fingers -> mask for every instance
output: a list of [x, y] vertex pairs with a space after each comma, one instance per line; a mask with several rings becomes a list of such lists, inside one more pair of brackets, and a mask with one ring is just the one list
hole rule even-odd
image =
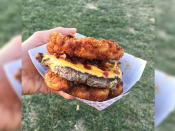
[[74, 97], [62, 91], [54, 91], [51, 93], [55, 93], [58, 94], [66, 99], [73, 99]]
[[38, 39], [39, 39], [44, 43], [48, 42], [49, 40], [49, 35], [54, 32], [58, 32], [62, 34], [67, 35], [71, 33], [74, 33], [72, 34], [76, 33], [76, 28], [68, 28], [58, 27], [53, 29], [47, 30], [36, 32], [36, 34], [35, 34]]
[[30, 44], [30, 48], [34, 47], [33, 48], [44, 44], [48, 42], [49, 40], [49, 35], [54, 32], [58, 32], [63, 34], [66, 35], [71, 33], [75, 34], [73, 33], [76, 33], [76, 28], [68, 28], [58, 27], [53, 29], [41, 31], [36, 32], [28, 39], [24, 42], [23, 41], [23, 45], [27, 44], [28, 43]]
[[[76, 29], [74, 28], [68, 28], [58, 27], [53, 29], [41, 31], [36, 32], [29, 38], [25, 41], [23, 42], [22, 47], [22, 58], [23, 67], [28, 67], [28, 65], [32, 65], [33, 66], [31, 63], [30, 58], [29, 60], [28, 50], [29, 50], [38, 46], [45, 44], [49, 41], [49, 35], [54, 32], [58, 32], [63, 34], [66, 35], [72, 33], [76, 33]], [[55, 91], [51, 90], [46, 87], [44, 89], [44, 86], [39, 86], [39, 92], [46, 93], [46, 94], [51, 93], [55, 93], [60, 95], [66, 99], [71, 99], [74, 98], [70, 95], [62, 91]]]
[[66, 99], [73, 99], [74, 97], [62, 91], [58, 91], [58, 94]]
[[[62, 34], [67, 35], [71, 33], [74, 33], [72, 34], [76, 33], [76, 28], [68, 28], [58, 27], [47, 31], [46, 32], [50, 33], [49, 34], [53, 32], [58, 32]], [[44, 32], [45, 32], [46, 31], [44, 31]]]
[[40, 31], [34, 33], [32, 36], [36, 37], [38, 41], [39, 40], [42, 41], [44, 43], [48, 42], [49, 40], [49, 35], [54, 32], [58, 32], [63, 34], [66, 35], [72, 33], [76, 33], [76, 29], [74, 28], [68, 28], [58, 27], [53, 29]]
[[44, 86], [43, 87], [40, 91], [42, 93], [46, 94], [51, 93], [58, 94], [66, 99], [73, 99], [74, 97], [68, 94], [63, 91], [58, 91], [48, 88], [46, 85]]

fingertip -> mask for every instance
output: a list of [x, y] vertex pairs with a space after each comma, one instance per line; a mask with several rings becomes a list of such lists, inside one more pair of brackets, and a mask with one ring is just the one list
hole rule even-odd
[[69, 100], [74, 98], [74, 97], [66, 93], [65, 93], [63, 97], [64, 97], [64, 98]]
[[64, 97], [64, 98], [69, 100], [74, 98], [74, 97], [69, 95], [69, 96]]
[[70, 34], [70, 33], [75, 34], [77, 30], [76, 28], [67, 28], [61, 27], [57, 27], [53, 29], [52, 28], [51, 32], [57, 32], [61, 33], [65, 35]]
[[73, 99], [74, 97], [62, 91], [57, 92], [60, 94], [58, 95], [60, 95], [66, 99]]
[[70, 28], [73, 33], [76, 33], [77, 29], [75, 28]]

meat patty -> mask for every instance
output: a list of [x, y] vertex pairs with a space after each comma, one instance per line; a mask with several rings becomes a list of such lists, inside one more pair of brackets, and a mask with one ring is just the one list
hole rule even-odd
[[109, 88], [116, 87], [117, 83], [121, 81], [120, 80], [118, 77], [112, 78], [107, 78], [94, 76], [90, 74], [86, 73], [83, 73], [79, 71], [77, 71], [69, 67], [63, 67], [55, 66], [57, 67], [53, 68], [53, 72], [57, 73], [58, 74], [62, 77], [70, 81], [72, 81], [88, 85], [92, 87], [101, 88]]
[[45, 72], [45, 82], [49, 89], [50, 88], [59, 91], [64, 91], [68, 93], [73, 96], [83, 99], [95, 101], [103, 101], [107, 99], [108, 98], [109, 90], [109, 89], [100, 88], [96, 88], [90, 87], [86, 85], [73, 83], [73, 82], [68, 81], [65, 79], [54, 73], [53, 73], [50, 69]]
[[[72, 67], [67, 67], [65, 64], [65, 66], [57, 64], [59, 63], [56, 58], [51, 55], [39, 53], [39, 54], [36, 55], [36, 59], [44, 65], [50, 67], [52, 71], [53, 72], [57, 74], [61, 77], [67, 79], [69, 81], [73, 81], [79, 83], [81, 83], [87, 85], [91, 87], [102, 88], [111, 88], [116, 87], [116, 86], [121, 80], [121, 75], [114, 74], [114, 77], [106, 77], [101, 76], [101, 77], [94, 75], [91, 74], [86, 72], [81, 72], [81, 70], [76, 70], [76, 69]], [[121, 74], [121, 70], [119, 73]], [[61, 61], [60, 64], [62, 64]]]

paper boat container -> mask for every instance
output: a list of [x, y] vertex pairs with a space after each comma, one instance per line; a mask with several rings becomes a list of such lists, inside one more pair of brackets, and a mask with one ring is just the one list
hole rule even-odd
[[20, 82], [17, 81], [14, 77], [14, 72], [21, 68], [22, 68], [21, 63], [21, 59], [17, 59], [19, 60], [15, 60], [8, 63], [4, 65], [4, 70], [8, 80], [10, 83], [12, 87], [17, 94], [20, 99], [21, 97], [21, 86]]
[[[75, 98], [99, 110], [102, 110], [106, 108], [112, 104], [120, 99], [127, 94], [128, 94], [128, 92], [141, 77], [142, 74], [144, 70], [146, 63], [146, 61], [136, 57], [129, 54], [125, 53], [123, 57], [119, 60], [121, 62], [120, 67], [123, 73], [122, 79], [123, 83], [123, 93], [120, 95], [114, 98], [101, 102], [91, 101], [78, 98]], [[45, 53], [47, 52], [46, 48], [46, 44], [43, 45], [29, 50], [29, 55], [34, 65], [38, 71], [41, 75], [43, 78], [45, 72], [48, 68], [43, 66], [35, 59], [35, 55], [40, 52], [41, 53]], [[86, 37], [80, 34], [76, 33], [76, 37], [80, 38], [81, 37]]]
[[157, 70], [155, 70], [155, 126], [157, 126], [167, 117], [169, 113], [175, 109], [175, 77], [173, 77], [167, 74]]

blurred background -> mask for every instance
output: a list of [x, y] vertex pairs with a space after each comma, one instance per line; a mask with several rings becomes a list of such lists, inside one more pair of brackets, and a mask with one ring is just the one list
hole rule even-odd
[[[77, 32], [87, 36], [91, 36], [101, 40], [101, 38], [108, 39], [112, 39], [118, 42], [123, 47], [126, 52], [141, 58], [147, 60], [147, 65], [142, 77], [138, 83], [132, 88], [129, 94], [103, 111], [99, 111], [77, 100], [66, 100], [57, 95], [51, 94], [50, 95], [38, 94], [30, 96], [23, 96], [22, 100], [23, 108], [23, 116], [22, 120], [23, 124], [23, 130], [66, 130], [89, 130], [93, 131], [108, 130], [143, 130], [150, 131], [154, 129], [154, 70], [153, 66], [154, 50], [154, 45], [152, 42], [154, 38], [154, 25], [155, 21], [154, 16], [154, 4], [152, 0], [107, 0], [51, 0], [32, 0], [28, 1], [22, 1], [22, 27], [23, 41], [25, 40], [35, 32], [41, 30], [51, 29], [58, 26], [71, 27], [77, 28]], [[76, 111], [76, 105], [80, 105], [80, 109]]]
[[0, 131], [13, 130], [21, 127], [21, 104], [20, 100], [14, 91], [7, 78], [7, 76], [4, 69], [4, 66], [9, 62], [20, 56], [20, 48], [21, 38], [20, 36], [16, 37], [15, 36], [21, 33], [21, 13], [20, 15], [21, 9], [21, 1], [19, 0], [0, 0]]
[[0, 47], [1, 47], [6, 43], [14, 36], [21, 33], [21, 7], [20, 9], [21, 5], [21, 0], [0, 0], [0, 13], [1, 11], [0, 18]]
[[[156, 51], [155, 64], [155, 68], [156, 68], [166, 73], [175, 77], [175, 15], [174, 17], [175, 9], [175, 0], [165, 0], [167, 1], [161, 0], [155, 0], [155, 7], [156, 27], [156, 38], [154, 42], [152, 43], [156, 45]], [[166, 119], [156, 128], [156, 131], [163, 131], [167, 130], [170, 131], [174, 131], [175, 129], [175, 109], [174, 111], [170, 113]], [[175, 88], [175, 84], [174, 86], [171, 88]], [[166, 86], [163, 88], [167, 88]], [[167, 83], [168, 85], [168, 80]]]

